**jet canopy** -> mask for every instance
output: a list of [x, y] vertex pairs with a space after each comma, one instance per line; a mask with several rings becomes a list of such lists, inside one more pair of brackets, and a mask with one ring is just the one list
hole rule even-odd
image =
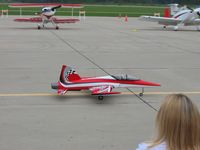
[[111, 76], [117, 80], [141, 80], [139, 78], [125, 74], [121, 75], [113, 75]]

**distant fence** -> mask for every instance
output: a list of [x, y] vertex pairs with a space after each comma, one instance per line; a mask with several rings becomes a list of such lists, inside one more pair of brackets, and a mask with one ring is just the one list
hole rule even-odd
[[[88, 16], [110, 16], [114, 17], [121, 15], [122, 17], [128, 15], [126, 16], [133, 17], [137, 17], [143, 15], [152, 15], [152, 16], [156, 13], [160, 13], [160, 17], [164, 15], [164, 8], [166, 7], [160, 6], [147, 6], [127, 5], [84, 5], [84, 8], [79, 8], [73, 9], [73, 11], [70, 9], [69, 8], [65, 9], [62, 8], [57, 10], [56, 15], [63, 16], [79, 16], [80, 11], [85, 11], [85, 15]], [[37, 15], [35, 14], [41, 11], [41, 9], [35, 8], [31, 9], [29, 8], [9, 8], [8, 4], [1, 4], [0, 2], [0, 12], [3, 8], [3, 10], [8, 9], [9, 11], [9, 15]]]
[[[136, 17], [136, 16], [145, 15], [154, 15], [154, 13], [149, 13], [133, 12], [106, 12], [90, 11], [86, 11], [85, 14], [87, 16], [119, 16], [117, 15], [121, 14], [121, 16], [125, 16], [126, 15]], [[56, 11], [56, 15], [67, 16], [71, 16], [72, 14], [72, 12], [67, 10], [68, 11]], [[21, 13], [21, 15], [36, 15], [37, 11], [29, 10], [22, 10]], [[16, 9], [15, 10], [11, 9], [10, 11], [9, 9], [9, 15], [20, 15], [20, 10]], [[74, 11], [73, 14], [73, 16], [79, 16], [80, 11]], [[160, 13], [160, 15], [163, 15], [163, 13]]]

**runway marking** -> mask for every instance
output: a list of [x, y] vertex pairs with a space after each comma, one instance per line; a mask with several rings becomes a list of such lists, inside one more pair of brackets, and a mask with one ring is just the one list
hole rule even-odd
[[[0, 93], [0, 97], [45, 97], [52, 96], [56, 96], [59, 94], [53, 93]], [[173, 92], [146, 92], [145, 91], [144, 96], [147, 95], [166, 95], [176, 93], [180, 93], [192, 95], [196, 95], [200, 94], [200, 91], [193, 91], [189, 92], [185, 91], [186, 92], [182, 91], [175, 91]], [[82, 93], [74, 92], [70, 92], [63, 96], [86, 96], [91, 94], [89, 93]], [[129, 92], [122, 92], [121, 95], [133, 95], [133, 93]], [[139, 92], [135, 92], [135, 94], [139, 94]]]

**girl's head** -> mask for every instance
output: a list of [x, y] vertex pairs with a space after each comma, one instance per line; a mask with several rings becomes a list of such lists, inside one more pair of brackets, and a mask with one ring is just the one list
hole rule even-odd
[[197, 107], [194, 104], [188, 97], [182, 94], [171, 94], [166, 97], [162, 105], [161, 106], [156, 119], [156, 125], [158, 132], [157, 138], [156, 139], [150, 147], [152, 147], [164, 141], [165, 141], [167, 145], [169, 150], [195, 150], [200, 149], [200, 114]]

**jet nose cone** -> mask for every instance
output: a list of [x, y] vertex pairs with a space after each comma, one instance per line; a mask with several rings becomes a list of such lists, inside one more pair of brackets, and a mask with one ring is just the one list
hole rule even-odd
[[161, 86], [161, 84], [147, 81], [141, 81], [142, 84], [146, 86]]
[[150, 86], [161, 86], [161, 84], [155, 83], [151, 83], [152, 85]]
[[148, 85], [151, 86], [160, 86], [162, 85], [157, 83], [151, 82], [149, 82]]

